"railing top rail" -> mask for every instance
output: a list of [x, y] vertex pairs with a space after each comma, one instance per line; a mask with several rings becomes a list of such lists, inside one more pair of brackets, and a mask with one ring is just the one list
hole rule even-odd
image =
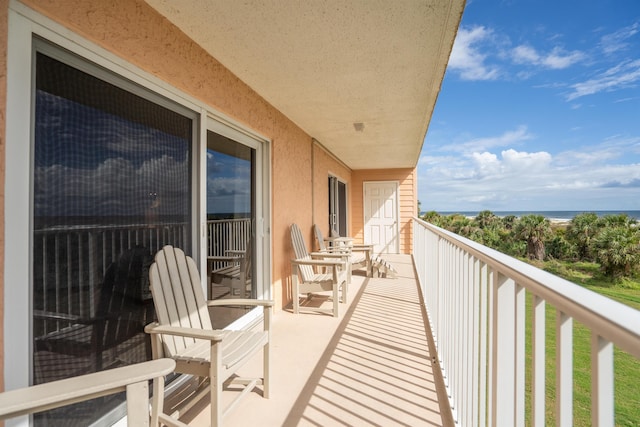
[[231, 219], [223, 219], [207, 220], [207, 223], [211, 224], [212, 223], [219, 223], [238, 222], [247, 222], [251, 221], [251, 218], [233, 218]]
[[145, 229], [155, 229], [169, 227], [182, 227], [188, 224], [185, 222], [166, 222], [162, 223], [149, 224], [147, 223], [129, 224], [95, 225], [84, 225], [62, 226], [56, 226], [38, 229], [33, 230], [35, 234], [54, 233], [60, 233], [64, 232], [71, 233], [94, 231], [132, 230]]
[[424, 227], [449, 242], [461, 248], [488, 265], [494, 270], [512, 279], [517, 283], [563, 312], [571, 316], [604, 338], [608, 339], [620, 348], [640, 359], [640, 311], [592, 291], [495, 250], [414, 217], [414, 222]]

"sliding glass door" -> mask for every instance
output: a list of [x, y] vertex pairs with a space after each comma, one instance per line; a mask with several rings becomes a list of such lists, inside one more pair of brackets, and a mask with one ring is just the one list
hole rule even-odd
[[[207, 228], [207, 275], [208, 295], [209, 299], [256, 298], [259, 292], [256, 286], [256, 222], [256, 197], [257, 151], [255, 146], [248, 145], [212, 130], [207, 130], [207, 184], [206, 188]], [[239, 306], [225, 308], [217, 307], [212, 310], [212, 321], [215, 327], [225, 327], [248, 312], [250, 308]]]
[[333, 176], [329, 176], [328, 186], [329, 202], [329, 226], [332, 233], [336, 232], [341, 236], [348, 236], [347, 222], [346, 184]]
[[[34, 82], [35, 94], [32, 182], [32, 347], [33, 384], [37, 384], [143, 361], [151, 357], [148, 337], [142, 328], [154, 319], [153, 303], [148, 286], [148, 268], [156, 251], [168, 243], [192, 253], [193, 215], [193, 154], [197, 132], [197, 115], [188, 110], [59, 48], [38, 41], [36, 45]], [[122, 395], [75, 407], [46, 412], [35, 416], [36, 425], [88, 425], [96, 421], [109, 425], [108, 414], [121, 408]]]

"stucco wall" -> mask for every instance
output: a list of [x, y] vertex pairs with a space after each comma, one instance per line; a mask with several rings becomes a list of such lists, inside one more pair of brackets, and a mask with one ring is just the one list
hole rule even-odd
[[412, 249], [412, 218], [417, 214], [417, 186], [415, 169], [387, 169], [385, 170], [358, 170], [353, 172], [352, 177], [351, 196], [352, 194], [351, 204], [353, 237], [359, 242], [364, 241], [364, 224], [363, 187], [365, 182], [370, 181], [399, 181], [399, 216], [400, 230], [399, 251], [403, 254], [410, 254]]

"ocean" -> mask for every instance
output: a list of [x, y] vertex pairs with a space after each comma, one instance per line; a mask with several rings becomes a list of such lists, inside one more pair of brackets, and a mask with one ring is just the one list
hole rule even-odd
[[[601, 217], [607, 215], [627, 214], [630, 217], [640, 220], [640, 210], [617, 211], [611, 210], [599, 211], [594, 211], [492, 211], [496, 216], [503, 217], [512, 215], [519, 217], [530, 214], [541, 215], [551, 220], [570, 220], [580, 213], [589, 212], [595, 213]], [[453, 214], [461, 214], [468, 217], [474, 217], [478, 215], [479, 211], [441, 211], [443, 212], [438, 211], [438, 213], [445, 216]], [[420, 214], [423, 215], [425, 211]]]

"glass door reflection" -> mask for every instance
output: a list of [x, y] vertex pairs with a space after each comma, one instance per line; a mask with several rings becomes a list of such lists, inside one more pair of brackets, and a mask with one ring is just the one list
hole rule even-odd
[[[255, 270], [255, 234], [254, 230], [255, 218], [255, 173], [256, 153], [254, 149], [212, 131], [207, 131], [207, 290], [209, 299], [234, 298], [256, 298]], [[248, 307], [217, 307], [212, 310], [212, 321], [216, 328], [226, 326], [248, 312]]]

